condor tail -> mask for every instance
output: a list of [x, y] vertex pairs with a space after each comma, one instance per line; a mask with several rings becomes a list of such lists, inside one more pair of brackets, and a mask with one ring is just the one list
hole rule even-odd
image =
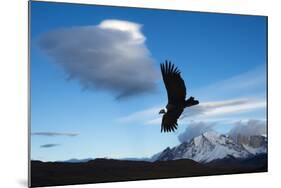
[[191, 97], [185, 101], [185, 107], [189, 107], [192, 106], [200, 104], [199, 103], [199, 101], [198, 100], [194, 100], [194, 97]]

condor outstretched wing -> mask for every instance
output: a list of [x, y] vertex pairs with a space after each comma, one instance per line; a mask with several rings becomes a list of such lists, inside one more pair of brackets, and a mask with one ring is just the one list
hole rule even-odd
[[167, 91], [168, 99], [168, 105], [174, 106], [172, 108], [168, 108], [168, 109], [167, 113], [163, 115], [161, 127], [161, 131], [168, 132], [173, 131], [177, 129], [177, 121], [183, 111], [185, 103], [186, 91], [186, 89], [184, 81], [180, 76], [180, 72], [177, 67], [176, 67], [170, 62], [167, 61], [163, 64], [161, 64], [161, 71], [164, 83]]
[[161, 133], [162, 131], [166, 132], [176, 131], [174, 130], [176, 130], [178, 125], [177, 122], [178, 119], [183, 111], [183, 109], [175, 109], [173, 110], [168, 110], [168, 112], [163, 115], [162, 119], [161, 128]]
[[181, 77], [180, 74], [180, 72], [177, 67], [176, 67], [170, 62], [166, 61], [165, 63], [161, 64], [161, 71], [164, 83], [167, 91], [168, 99], [168, 104], [179, 104], [184, 103], [186, 95], [186, 89], [184, 81]]

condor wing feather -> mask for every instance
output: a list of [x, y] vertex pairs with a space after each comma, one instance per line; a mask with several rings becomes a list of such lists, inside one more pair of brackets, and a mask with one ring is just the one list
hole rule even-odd
[[161, 64], [161, 71], [164, 83], [167, 91], [168, 99], [168, 104], [173, 104], [175, 105], [183, 103], [185, 101], [186, 93], [186, 89], [184, 81], [181, 77], [180, 74], [180, 72], [176, 66], [175, 68], [173, 63], [172, 65], [171, 62], [166, 61], [165, 64]]

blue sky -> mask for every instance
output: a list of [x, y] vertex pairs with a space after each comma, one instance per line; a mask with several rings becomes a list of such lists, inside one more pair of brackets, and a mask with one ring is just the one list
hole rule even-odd
[[[131, 157], [148, 157], [169, 146], [173, 146], [180, 143], [178, 136], [188, 130], [188, 126], [201, 122], [212, 125], [212, 129], [222, 133], [226, 133], [240, 122], [249, 125], [249, 120], [255, 120], [264, 121], [266, 112], [266, 17], [256, 16], [246, 16], [189, 12], [79, 5], [35, 2], [31, 2], [31, 128], [33, 134], [31, 140], [31, 158], [45, 161], [64, 160], [71, 158], [106, 157], [114, 158]], [[174, 133], [160, 134], [160, 125], [161, 117], [157, 112], [167, 104], [166, 92], [159, 73], [159, 64], [166, 59], [170, 59], [178, 66], [186, 83], [188, 96], [192, 95], [200, 100], [200, 105], [193, 109], [189, 109], [184, 112], [184, 116], [180, 121], [179, 129]], [[115, 62], [117, 68], [112, 70], [100, 64], [103, 63], [115, 67]], [[118, 58], [122, 59], [128, 68], [122, 68]], [[95, 51], [103, 52], [95, 56], [95, 52], [87, 53], [89, 49]], [[120, 43], [120, 49], [111, 47]], [[131, 83], [136, 83], [136, 92], [131, 92], [135, 86]], [[134, 44], [127, 44], [128, 40]], [[103, 51], [107, 47], [109, 51]], [[108, 70], [103, 74], [102, 70]]]

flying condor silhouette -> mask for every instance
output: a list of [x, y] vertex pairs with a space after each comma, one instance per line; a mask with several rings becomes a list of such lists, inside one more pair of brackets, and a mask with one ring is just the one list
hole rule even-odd
[[168, 132], [174, 131], [176, 130], [178, 125], [177, 121], [184, 109], [184, 108], [199, 104], [199, 100], [194, 100], [194, 97], [190, 97], [189, 99], [185, 100], [186, 96], [186, 89], [184, 81], [181, 77], [180, 74], [181, 73], [175, 65], [171, 63], [172, 62], [166, 60], [165, 63], [161, 63], [161, 70], [162, 76], [167, 92], [168, 100], [168, 104], [166, 105], [167, 113], [164, 108], [160, 110], [159, 114], [164, 114], [162, 118], [161, 129], [161, 131]]

